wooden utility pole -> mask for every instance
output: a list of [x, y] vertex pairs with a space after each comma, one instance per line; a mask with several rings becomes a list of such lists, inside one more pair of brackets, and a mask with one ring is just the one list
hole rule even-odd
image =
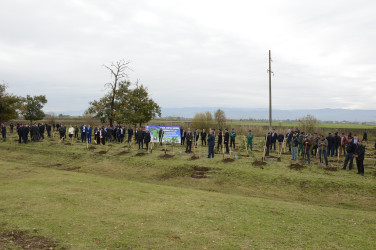
[[272, 103], [271, 86], [271, 76], [272, 72], [271, 67], [271, 52], [269, 49], [269, 71], [268, 69], [269, 77], [269, 129], [271, 132], [272, 128]]

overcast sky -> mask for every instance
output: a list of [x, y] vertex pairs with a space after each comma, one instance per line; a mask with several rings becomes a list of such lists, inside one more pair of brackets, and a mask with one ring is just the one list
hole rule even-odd
[[131, 60], [129, 79], [133, 82], [137, 79], [149, 88], [152, 98], [163, 107], [240, 107], [261, 108], [268, 107], [268, 50], [272, 50], [273, 90], [273, 107], [277, 109], [308, 109], [331, 108], [376, 109], [376, 0], [343, 1], [327, 0], [244, 1], [194, 0], [187, 1], [171, 0], [130, 1], [122, 0], [59, 0], [16, 0], [8, 1], [2, 0], [0, 6], [0, 79], [9, 84], [9, 92], [19, 95], [33, 95], [46, 94], [48, 101], [44, 111], [60, 113], [83, 112], [88, 106], [88, 102], [103, 96], [105, 83], [111, 80], [110, 73], [101, 65], [122, 59]]

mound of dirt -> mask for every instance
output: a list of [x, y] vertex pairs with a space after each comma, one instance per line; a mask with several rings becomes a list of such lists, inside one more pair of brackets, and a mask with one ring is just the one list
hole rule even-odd
[[66, 143], [64, 144], [66, 145], [72, 145], [72, 144], [68, 142]]
[[338, 168], [336, 167], [325, 167], [324, 170], [331, 171], [338, 171]]
[[168, 149], [164, 150], [166, 149], [162, 149], [161, 151], [165, 152], [170, 151]]
[[142, 152], [138, 153], [134, 156], [141, 157], [146, 155], [146, 154]]
[[91, 146], [89, 147], [88, 148], [88, 149], [93, 150], [97, 149], [95, 148], [97, 147]]
[[262, 161], [255, 160], [252, 164], [252, 165], [257, 166], [262, 166], [267, 165], [267, 163]]
[[61, 164], [56, 164], [47, 166], [49, 168], [57, 167], [61, 167], [63, 165]]
[[122, 147], [124, 148], [128, 148], [127, 144], [126, 146]]
[[236, 161], [234, 159], [230, 158], [226, 158], [221, 161], [225, 163], [230, 163]]
[[72, 171], [77, 170], [82, 168], [80, 167], [73, 167], [64, 169], [66, 171]]
[[290, 164], [289, 168], [292, 169], [296, 170], [300, 170], [305, 168], [306, 167], [302, 165], [297, 163], [295, 164], [291, 163], [293, 164]]
[[189, 160], [194, 160], [199, 159], [199, 157], [194, 155], [190, 157]]
[[169, 159], [174, 157], [174, 155], [165, 154], [158, 157], [161, 157], [159, 158], [165, 159]]
[[129, 153], [128, 151], [121, 151], [123, 152], [119, 152], [117, 155], [117, 156], [121, 156]]
[[107, 154], [107, 151], [99, 151], [98, 154], [105, 155], [103, 154]]
[[29, 235], [29, 233], [25, 231], [13, 231], [11, 232], [0, 232], [0, 249], [10, 249], [14, 247], [14, 245], [15, 245], [23, 249], [54, 249], [59, 245], [54, 241], [52, 240], [42, 236], [33, 236]]
[[211, 169], [207, 167], [195, 166], [193, 166], [193, 169], [194, 171], [191, 176], [193, 178], [200, 179], [204, 178], [208, 178], [209, 177], [205, 174]]

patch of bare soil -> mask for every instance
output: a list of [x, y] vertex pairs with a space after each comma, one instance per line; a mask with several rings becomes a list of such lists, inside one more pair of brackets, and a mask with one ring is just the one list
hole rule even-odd
[[297, 163], [296, 164], [292, 163], [293, 164], [290, 164], [289, 168], [292, 169], [296, 170], [300, 170], [305, 168], [306, 167], [302, 165]]
[[73, 145], [71, 143], [67, 142], [63, 144], [67, 145]]
[[93, 146], [91, 146], [87, 148], [90, 150], [95, 150], [97, 148]]
[[57, 167], [61, 167], [63, 165], [61, 164], [56, 164], [47, 166], [49, 168]]
[[262, 166], [267, 165], [267, 163], [262, 161], [255, 160], [252, 164], [252, 165], [257, 166]]
[[119, 152], [117, 155], [117, 156], [121, 156], [129, 153], [128, 151], [121, 151], [123, 152]]
[[72, 171], [77, 170], [82, 168], [80, 167], [73, 167], [64, 169], [66, 171]]
[[126, 146], [122, 147], [124, 148], [128, 148], [127, 144]]
[[158, 157], [161, 157], [159, 158], [165, 159], [169, 159], [174, 157], [174, 155], [165, 154]]
[[166, 149], [162, 149], [161, 151], [165, 152], [170, 151], [168, 149], [164, 150]]
[[54, 241], [52, 240], [42, 236], [31, 236], [28, 232], [24, 231], [13, 231], [11, 232], [0, 232], [0, 249], [11, 249], [16, 246], [15, 245], [23, 249], [54, 249], [59, 245]]
[[134, 156], [141, 157], [146, 155], [146, 154], [142, 152], [138, 153]]
[[194, 155], [190, 157], [189, 160], [194, 160], [199, 159], [199, 157]]
[[107, 154], [107, 151], [99, 151], [98, 154], [105, 155], [103, 154]]
[[324, 170], [331, 171], [338, 171], [338, 168], [336, 167], [325, 167]]
[[209, 177], [205, 174], [210, 170], [210, 168], [197, 166], [193, 166], [193, 169], [194, 171], [191, 176], [193, 178], [200, 179], [204, 178], [208, 178]]
[[236, 161], [234, 159], [230, 158], [226, 158], [221, 161], [225, 163], [230, 163]]

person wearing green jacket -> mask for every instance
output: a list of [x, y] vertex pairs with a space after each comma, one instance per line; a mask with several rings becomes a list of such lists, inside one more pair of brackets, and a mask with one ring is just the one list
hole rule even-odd
[[247, 150], [249, 147], [252, 152], [253, 149], [253, 136], [254, 138], [253, 132], [252, 134], [250, 129], [249, 132], [247, 136]]
[[235, 138], [237, 134], [234, 129], [233, 127], [232, 130], [230, 133], [230, 149], [233, 145], [234, 150], [235, 148]]
[[298, 157], [299, 155], [303, 156], [303, 146], [304, 136], [304, 132], [300, 132], [302, 133], [298, 136], [298, 144], [299, 142], [298, 147]]
[[164, 130], [163, 132], [162, 128], [160, 128], [158, 135], [160, 145], [162, 145], [164, 134]]

